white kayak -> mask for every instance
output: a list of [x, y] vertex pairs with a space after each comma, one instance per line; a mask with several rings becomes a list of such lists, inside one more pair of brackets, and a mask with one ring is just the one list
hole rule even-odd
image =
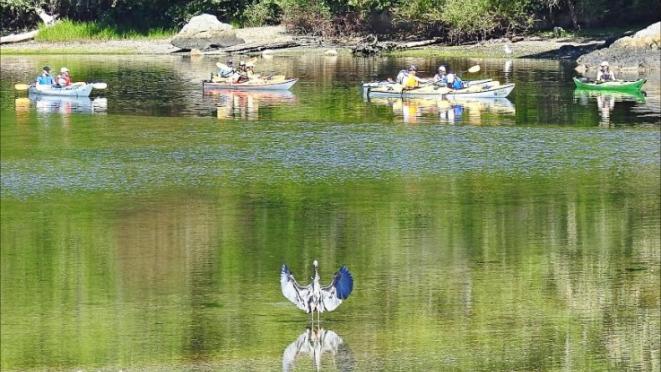
[[[395, 85], [395, 82], [383, 81], [376, 81], [374, 82], [370, 82], [361, 84], [364, 92], [365, 92], [369, 89], [384, 87], [391, 85]], [[494, 79], [483, 79], [479, 80], [475, 80], [463, 81], [464, 85], [467, 87], [479, 85], [491, 82]]]
[[297, 79], [287, 79], [283, 80], [264, 80], [250, 81], [242, 83], [213, 82], [207, 81], [203, 81], [203, 89], [232, 90], [289, 90], [297, 81]]
[[367, 88], [365, 94], [369, 97], [386, 97], [415, 98], [419, 97], [426, 98], [439, 98], [450, 99], [473, 98], [502, 98], [506, 97], [511, 93], [515, 86], [514, 84], [506, 84], [502, 85], [497, 81], [486, 81], [471, 85], [465, 88], [459, 89], [453, 89], [431, 85], [425, 85], [418, 88], [410, 89], [405, 89], [399, 84], [390, 84], [373, 88]]
[[42, 85], [38, 86], [29, 86], [29, 94], [40, 95], [58, 96], [81, 97], [89, 97], [94, 86], [93, 84], [80, 83], [76, 83], [69, 86], [60, 88], [52, 86], [46, 86]]

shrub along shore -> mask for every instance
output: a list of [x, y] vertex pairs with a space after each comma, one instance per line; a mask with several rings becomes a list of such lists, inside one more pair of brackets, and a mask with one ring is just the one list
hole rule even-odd
[[[216, 15], [220, 20], [238, 27], [283, 24], [289, 33], [331, 37], [374, 34], [381, 39], [419, 39], [438, 37], [451, 44], [524, 34], [561, 27], [574, 30], [627, 25], [631, 23], [656, 22], [661, 6], [658, 0], [394, 0], [197, 0], [187, 1], [153, 0], [88, 0], [84, 2], [69, 0], [50, 0], [37, 3], [46, 11], [68, 21], [56, 31], [45, 32], [40, 37], [50, 41], [85, 38], [102, 40], [130, 38], [155, 38], [167, 35], [183, 26], [194, 14], [207, 13]], [[7, 0], [0, 9], [1, 35], [36, 28], [39, 18], [34, 10], [35, 2], [30, 0]]]

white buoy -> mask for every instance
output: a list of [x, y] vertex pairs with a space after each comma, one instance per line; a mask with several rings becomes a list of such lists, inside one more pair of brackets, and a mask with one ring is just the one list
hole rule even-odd
[[337, 50], [335, 49], [329, 49], [324, 52], [325, 57], [326, 56], [337, 56], [338, 54]]
[[509, 44], [505, 44], [504, 49], [505, 54], [510, 55], [514, 52], [513, 51], [510, 46]]
[[273, 55], [273, 50], [267, 49], [262, 51], [262, 56]]

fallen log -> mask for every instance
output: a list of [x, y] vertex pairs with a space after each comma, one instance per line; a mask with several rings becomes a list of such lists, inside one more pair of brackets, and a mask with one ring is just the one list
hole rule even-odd
[[440, 38], [411, 42], [395, 42], [391, 41], [379, 42], [375, 36], [371, 35], [362, 42], [352, 48], [352, 53], [356, 55], [368, 56], [380, 54], [381, 52], [386, 51], [399, 50], [413, 48], [435, 44], [441, 42]]
[[[11, 34], [6, 36], [0, 37], [0, 44], [15, 43], [30, 40], [36, 37], [39, 31], [39, 29], [17, 34]], [[35, 11], [47, 27], [54, 25], [57, 21], [58, 15], [49, 15], [39, 8], [36, 8]]]
[[16, 43], [33, 39], [38, 33], [38, 30], [34, 30], [32, 31], [26, 32], [18, 34], [11, 34], [6, 36], [0, 37], [0, 44]]
[[439, 38], [436, 38], [432, 39], [413, 42], [404, 43], [397, 46], [396, 45], [396, 49], [405, 49], [419, 47], [423, 46], [432, 45], [440, 42], [442, 40]]
[[293, 40], [288, 40], [284, 41], [265, 43], [246, 43], [233, 46], [225, 48], [220, 51], [230, 53], [235, 53], [239, 52], [244, 53], [256, 52], [268, 49], [279, 49], [293, 47], [301, 45], [297, 41]]

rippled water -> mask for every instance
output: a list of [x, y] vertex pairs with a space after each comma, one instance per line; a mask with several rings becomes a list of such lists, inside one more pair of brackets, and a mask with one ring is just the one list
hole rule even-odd
[[[322, 370], [658, 370], [660, 366], [660, 174], [659, 85], [647, 83], [645, 96], [573, 91], [572, 67], [552, 61], [449, 60], [457, 71], [479, 63], [483, 69], [474, 78], [494, 78], [518, 84], [511, 97], [499, 101], [365, 100], [359, 88], [359, 81], [385, 78], [411, 62], [430, 72], [440, 59], [391, 58], [355, 59], [347, 56], [291, 55], [258, 60], [258, 70], [301, 78], [290, 93], [202, 92], [200, 84], [219, 59], [172, 57], [90, 57], [70, 56], [2, 57], [1, 86], [1, 344], [2, 370], [266, 370], [315, 370], [315, 361], [306, 352], [317, 346]], [[355, 276], [354, 294], [334, 312], [322, 315], [321, 329], [308, 329], [309, 318], [280, 295], [279, 266], [287, 262], [300, 281], [307, 281], [314, 258], [319, 260], [323, 282], [345, 263]], [[86, 100], [28, 97], [10, 91], [14, 83], [28, 80], [44, 64], [67, 65], [77, 79], [107, 81], [110, 89]]]

